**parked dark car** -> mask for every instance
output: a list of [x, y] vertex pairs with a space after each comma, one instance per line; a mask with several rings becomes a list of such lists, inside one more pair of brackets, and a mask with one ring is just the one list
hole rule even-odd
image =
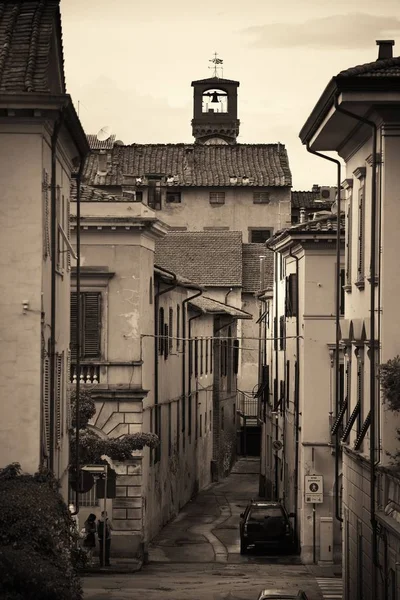
[[300, 590], [296, 593], [288, 593], [285, 591], [276, 590], [272, 590], [266, 589], [261, 592], [257, 600], [308, 600], [308, 596], [304, 592]]
[[257, 501], [251, 501], [246, 508], [245, 512], [240, 514], [240, 553], [245, 554], [249, 546], [262, 547], [286, 551], [292, 551], [294, 546], [293, 543], [293, 528], [290, 521], [290, 517], [294, 514], [288, 514], [284, 506], [280, 502]]

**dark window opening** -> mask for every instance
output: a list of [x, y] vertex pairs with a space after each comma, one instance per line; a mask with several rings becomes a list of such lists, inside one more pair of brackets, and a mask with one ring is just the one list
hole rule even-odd
[[288, 317], [296, 317], [298, 314], [297, 288], [298, 284], [297, 279], [297, 274], [290, 274], [286, 279], [285, 307], [285, 315]]
[[252, 243], [265, 243], [271, 236], [271, 229], [250, 229], [249, 232], [249, 242]]
[[265, 191], [259, 191], [253, 193], [253, 203], [260, 204], [268, 204], [270, 201], [270, 196], [269, 192]]
[[169, 203], [181, 203], [181, 192], [179, 191], [167, 191], [166, 194], [166, 202]]
[[210, 204], [224, 204], [225, 202], [225, 192], [210, 192], [209, 195], [209, 200]]
[[236, 376], [238, 374], [239, 366], [239, 340], [235, 339], [233, 343], [233, 371]]
[[156, 210], [161, 210], [161, 182], [158, 180], [150, 179], [148, 185], [148, 206]]

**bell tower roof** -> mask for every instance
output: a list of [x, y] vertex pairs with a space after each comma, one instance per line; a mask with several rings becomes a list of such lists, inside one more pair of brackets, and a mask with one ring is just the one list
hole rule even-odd
[[216, 77], [212, 77], [199, 80], [192, 81], [191, 85], [193, 87], [197, 85], [206, 84], [216, 85], [227, 84], [233, 84], [237, 87], [241, 86], [240, 85], [240, 82], [233, 80], [222, 78], [215, 76]]

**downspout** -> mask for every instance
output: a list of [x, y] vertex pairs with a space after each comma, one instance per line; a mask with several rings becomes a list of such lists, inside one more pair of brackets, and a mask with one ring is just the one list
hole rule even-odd
[[376, 268], [376, 223], [377, 209], [376, 205], [377, 195], [377, 126], [375, 122], [355, 114], [341, 107], [338, 103], [338, 97], [335, 95], [334, 102], [335, 109], [339, 112], [371, 127], [372, 129], [372, 174], [371, 197], [371, 231], [370, 250], [371, 254], [370, 263], [370, 327], [371, 331], [370, 336], [370, 412], [371, 416], [370, 425], [370, 518], [372, 533], [372, 561], [373, 565], [372, 576], [372, 589], [373, 597], [377, 597], [377, 583], [376, 570], [378, 566], [377, 527], [375, 512], [376, 446], [376, 408], [375, 404], [376, 388], [376, 358], [375, 354], [376, 350], [375, 345], [379, 338], [375, 340], [375, 290]]
[[84, 156], [81, 154], [79, 169], [75, 176], [76, 184], [77, 211], [76, 218], [76, 292], [77, 296], [76, 319], [76, 337], [75, 341], [76, 353], [76, 366], [77, 378], [75, 386], [76, 392], [75, 415], [75, 471], [77, 483], [75, 493], [75, 511], [70, 513], [73, 516], [79, 513], [79, 486], [78, 486], [80, 466], [79, 447], [80, 439], [79, 435], [80, 431], [80, 342], [80, 300], [81, 278], [80, 249], [80, 228], [81, 208], [80, 204], [81, 188], [81, 181], [84, 165]]
[[[340, 239], [341, 219], [340, 215], [341, 185], [341, 165], [340, 161], [316, 151], [313, 151], [307, 142], [307, 151], [319, 157], [334, 163], [337, 165], [337, 192], [338, 196], [337, 219], [336, 254], [336, 283], [335, 306], [335, 328], [336, 332], [335, 339], [335, 350], [336, 354], [335, 369], [335, 416], [339, 416], [340, 408], [339, 404], [340, 398], [340, 371], [339, 356], [340, 328], [340, 262], [341, 258], [340, 253]], [[340, 512], [339, 497], [339, 456], [341, 452], [339, 433], [338, 430], [335, 435], [335, 518], [341, 523], [343, 519]]]
[[[199, 288], [197, 292], [191, 296], [187, 298], [182, 301], [182, 366], [182, 421], [181, 426], [182, 434], [184, 435], [186, 423], [186, 346], [186, 313], [187, 311], [186, 304], [192, 300], [203, 294], [203, 290]], [[193, 289], [197, 289], [196, 288], [193, 284]]]
[[55, 391], [56, 381], [55, 372], [56, 330], [56, 288], [57, 266], [56, 246], [57, 234], [56, 204], [57, 158], [56, 154], [58, 137], [64, 120], [64, 113], [62, 110], [54, 126], [51, 138], [51, 314], [50, 349], [50, 370], [49, 427], [49, 470], [54, 473], [55, 418]]
[[296, 315], [296, 358], [295, 381], [295, 455], [295, 477], [294, 510], [294, 525], [297, 550], [300, 551], [300, 540], [298, 528], [298, 503], [299, 481], [299, 424], [300, 420], [299, 407], [299, 386], [300, 380], [299, 376], [300, 370], [300, 321], [299, 317], [300, 313], [299, 296], [299, 258], [292, 253], [292, 247], [289, 248], [289, 255], [296, 261], [296, 278], [297, 282], [296, 297], [297, 314]]

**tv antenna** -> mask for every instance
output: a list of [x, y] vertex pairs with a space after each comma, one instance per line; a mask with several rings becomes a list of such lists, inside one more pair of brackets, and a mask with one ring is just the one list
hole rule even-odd
[[96, 136], [99, 141], [105, 141], [110, 137], [112, 132], [112, 128], [109, 126], [103, 126], [98, 132]]

